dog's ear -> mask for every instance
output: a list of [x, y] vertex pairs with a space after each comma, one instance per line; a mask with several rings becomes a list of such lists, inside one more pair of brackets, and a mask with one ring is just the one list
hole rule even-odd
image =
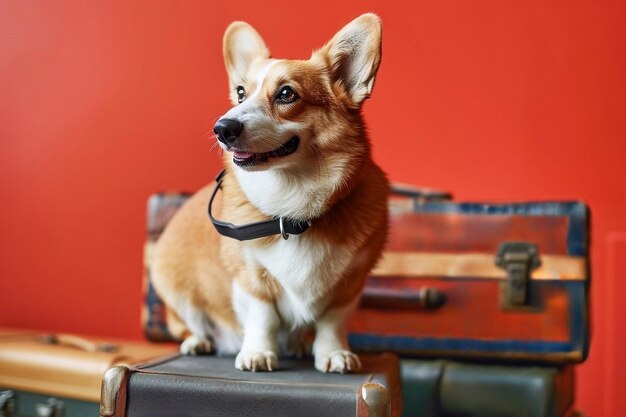
[[366, 98], [371, 94], [382, 53], [381, 47], [382, 37], [382, 28], [380, 19], [376, 14], [369, 13], [362, 15], [344, 27], [322, 48], [314, 53], [313, 57], [324, 59], [330, 71], [331, 79], [334, 83], [340, 83], [355, 107], [359, 107]]
[[225, 32], [223, 40], [223, 55], [231, 86], [231, 92], [236, 86], [241, 84], [253, 62], [258, 59], [269, 59], [270, 53], [264, 41], [255, 29], [245, 22], [234, 22], [229, 25]]

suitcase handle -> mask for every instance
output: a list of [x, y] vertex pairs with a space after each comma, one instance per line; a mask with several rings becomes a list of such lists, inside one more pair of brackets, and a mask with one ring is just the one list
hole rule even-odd
[[409, 185], [397, 183], [393, 183], [391, 186], [391, 193], [396, 196], [412, 198], [416, 204], [422, 204], [428, 202], [438, 202], [451, 200], [453, 196], [450, 192], [433, 189], [416, 187]]
[[88, 352], [114, 352], [119, 350], [119, 346], [108, 342], [94, 342], [78, 336], [66, 334], [41, 334], [38, 339], [43, 343], [66, 346], [76, 348]]
[[363, 291], [360, 302], [360, 305], [364, 307], [406, 309], [414, 309], [433, 310], [441, 307], [446, 301], [446, 297], [439, 289], [430, 287], [424, 287], [416, 291], [414, 290], [366, 287]]

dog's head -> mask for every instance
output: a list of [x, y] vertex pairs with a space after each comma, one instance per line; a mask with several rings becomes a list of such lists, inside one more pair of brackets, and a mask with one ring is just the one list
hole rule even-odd
[[364, 14], [344, 27], [321, 49], [313, 53], [309, 60], [286, 60], [272, 59], [264, 41], [251, 26], [243, 22], [232, 23], [225, 32], [223, 47], [224, 58], [229, 78], [231, 100], [234, 106], [218, 120], [214, 127], [217, 139], [224, 150], [231, 152], [234, 165], [249, 171], [313, 166], [318, 167], [322, 158], [327, 170], [337, 157], [346, 163], [359, 159], [369, 152], [369, 144], [364, 134], [360, 111], [361, 104], [371, 93], [381, 56], [381, 26], [379, 17], [372, 14]]

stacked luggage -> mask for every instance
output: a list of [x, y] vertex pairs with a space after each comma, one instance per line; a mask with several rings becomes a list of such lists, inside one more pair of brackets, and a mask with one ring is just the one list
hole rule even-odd
[[[311, 360], [281, 359], [281, 369], [268, 374], [235, 371], [232, 358], [179, 356], [176, 344], [103, 343], [91, 338], [0, 329], [0, 416], [170, 417], [177, 416], [280, 416], [533, 417], [576, 417], [574, 365], [585, 360], [589, 349], [589, 211], [581, 202], [489, 203], [457, 203], [444, 194], [426, 193], [399, 187], [390, 201], [390, 234], [383, 258], [369, 277], [358, 309], [348, 325], [350, 346], [360, 354], [364, 367], [358, 375], [321, 374], [313, 369]], [[190, 195], [182, 193], [159, 193], [148, 201], [148, 237], [145, 248], [144, 307], [142, 319], [146, 337], [152, 342], [174, 341], [174, 323], [167, 323], [167, 309], [151, 285], [149, 263], [153, 245], [174, 213]]]
[[[589, 211], [581, 202], [485, 203], [459, 203], [450, 201], [445, 194], [427, 193], [399, 186], [390, 201], [390, 234], [383, 258], [369, 278], [358, 309], [348, 326], [350, 346], [356, 351], [371, 354], [391, 352], [401, 357], [403, 417], [567, 417], [574, 416], [574, 364], [585, 361], [589, 347], [589, 246]], [[148, 239], [146, 250], [148, 262], [150, 249], [174, 212], [187, 198], [187, 194], [161, 193], [150, 198], [148, 205]], [[148, 339], [163, 340], [170, 339], [164, 306], [150, 284], [150, 272], [146, 261], [144, 326]], [[390, 384], [389, 396], [400, 396]]]

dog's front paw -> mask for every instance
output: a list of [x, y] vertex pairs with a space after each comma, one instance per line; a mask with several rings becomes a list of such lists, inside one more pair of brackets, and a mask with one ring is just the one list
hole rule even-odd
[[212, 352], [213, 348], [213, 344], [210, 340], [199, 337], [195, 335], [190, 335], [181, 343], [180, 348], [180, 353], [186, 355], [192, 355], [207, 354]]
[[337, 350], [324, 354], [315, 355], [315, 368], [322, 372], [332, 372], [341, 373], [358, 372], [361, 368], [361, 363], [357, 355], [347, 350]]
[[272, 371], [277, 368], [278, 364], [277, 355], [272, 351], [262, 351], [258, 352], [254, 351], [241, 351], [237, 356], [235, 360], [235, 367], [240, 370], [249, 371]]

